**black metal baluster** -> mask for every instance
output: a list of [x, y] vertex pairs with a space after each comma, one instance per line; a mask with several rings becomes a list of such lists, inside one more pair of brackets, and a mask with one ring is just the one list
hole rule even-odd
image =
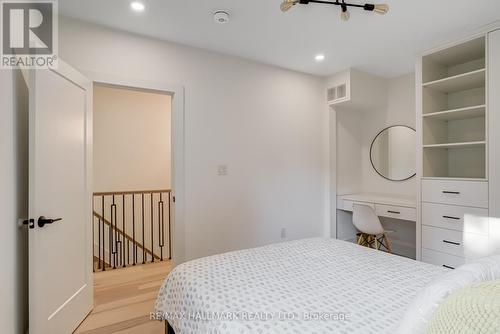
[[158, 222], [159, 238], [160, 256], [160, 260], [163, 261], [163, 257], [164, 237], [164, 230], [163, 226], [164, 214], [163, 205], [162, 194], [161, 191], [159, 195], [158, 210]]
[[145, 254], [146, 256], [145, 247], [145, 232], [144, 225], [145, 227], [144, 214], [144, 192], [142, 195], [142, 205], [141, 209], [142, 213], [142, 244], [143, 254], [142, 263], [145, 264]]
[[125, 215], [125, 196], [126, 195], [122, 194], [122, 233], [123, 237], [122, 248], [122, 267], [126, 267], [125, 256], [125, 250], [126, 242], [125, 244], [126, 236], [126, 229], [125, 224], [126, 220]]
[[132, 244], [133, 250], [133, 264], [135, 267], [137, 260], [137, 247], [135, 237], [135, 196], [136, 195], [132, 194], [132, 219], [133, 237], [133, 246]]
[[105, 216], [105, 197], [103, 194], [102, 199], [102, 206], [101, 210], [102, 216], [101, 218], [103, 222], [102, 223], [102, 237], [103, 241], [102, 256], [102, 269], [103, 271], [107, 270], [104, 268], [106, 267], [105, 262], [105, 220], [104, 222]]
[[112, 266], [113, 262], [113, 253], [114, 255], [113, 246], [113, 232], [114, 234], [113, 227], [113, 213], [112, 206], [110, 206], [110, 223], [108, 227], [110, 234], [110, 243], [108, 248], [109, 258], [109, 263], [110, 267]]
[[91, 220], [92, 226], [92, 254], [93, 252], [92, 264], [93, 272], [97, 271], [96, 270], [95, 265], [95, 227], [94, 228], [95, 222], [95, 218], [94, 214], [95, 210], [94, 203], [94, 199], [92, 196], [92, 216]]
[[101, 234], [101, 218], [98, 218], [98, 269], [101, 269]]
[[151, 193], [150, 196], [151, 196], [150, 207], [150, 211], [151, 229], [151, 254], [153, 264], [154, 262], [154, 223], [153, 200], [153, 193]]
[[171, 250], [172, 250], [171, 243], [171, 192], [169, 192], [168, 195], [168, 236], [169, 242], [168, 240], [169, 252], [169, 259], [170, 261], [172, 257]]
[[112, 262], [113, 260], [113, 269], [116, 269], [116, 263], [117, 257], [116, 259], [117, 249], [117, 240], [116, 219], [116, 212], [115, 195], [112, 195], [111, 216], [111, 224], [112, 238], [111, 240], [112, 244], [111, 249], [113, 257]]
[[117, 210], [118, 204], [115, 203], [114, 211], [115, 215], [115, 220], [114, 224], [115, 228], [115, 257], [116, 267], [119, 267], [121, 264], [121, 243], [122, 245], [121, 236], [122, 238], [121, 232], [119, 228], [119, 223], [117, 214]]

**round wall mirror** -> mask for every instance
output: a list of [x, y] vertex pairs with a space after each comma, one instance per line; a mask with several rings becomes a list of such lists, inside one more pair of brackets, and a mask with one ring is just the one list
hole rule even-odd
[[416, 134], [415, 130], [407, 126], [398, 125], [389, 127], [383, 130], [376, 136], [371, 145], [370, 152], [370, 159], [373, 167], [378, 174], [387, 179], [393, 181], [401, 181], [409, 179], [416, 175]]

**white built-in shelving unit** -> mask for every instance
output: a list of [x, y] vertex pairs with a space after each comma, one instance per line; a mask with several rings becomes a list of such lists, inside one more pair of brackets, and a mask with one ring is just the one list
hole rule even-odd
[[487, 137], [486, 124], [487, 117], [486, 94], [486, 45], [484, 36], [422, 57], [422, 133], [423, 163], [423, 178], [462, 178], [483, 180], [487, 178], [487, 167], [486, 158]]
[[467, 40], [428, 52], [421, 57], [417, 64], [417, 133], [419, 138], [417, 175], [419, 182], [417, 209], [417, 259], [448, 268], [455, 268], [470, 261], [493, 254], [500, 253], [500, 93], [500, 30], [496, 27]]

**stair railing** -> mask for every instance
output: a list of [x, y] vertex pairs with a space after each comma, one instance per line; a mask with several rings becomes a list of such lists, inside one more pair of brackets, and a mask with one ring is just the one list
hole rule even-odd
[[95, 262], [94, 271], [102, 271], [158, 261], [163, 261], [171, 258], [171, 190], [144, 190], [142, 191], [100, 192], [93, 193], [93, 251]]

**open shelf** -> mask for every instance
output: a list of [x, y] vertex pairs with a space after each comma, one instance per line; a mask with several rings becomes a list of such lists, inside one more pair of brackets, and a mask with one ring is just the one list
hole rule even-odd
[[453, 148], [472, 148], [485, 146], [486, 142], [484, 141], [478, 141], [476, 142], [469, 142], [453, 143], [435, 144], [423, 145], [424, 148], [442, 148], [446, 149]]
[[423, 177], [467, 179], [486, 179], [486, 155], [485, 142], [482, 143], [457, 143], [453, 144], [424, 146], [423, 151]]
[[423, 178], [428, 178], [470, 180], [484, 180], [487, 176], [486, 160], [487, 154], [487, 139], [486, 122], [487, 118], [486, 93], [486, 40], [483, 36], [427, 55], [422, 58], [422, 146]]
[[468, 90], [449, 93], [445, 93], [431, 89], [423, 89], [422, 93], [423, 101], [423, 115], [450, 110], [453, 110], [481, 106], [486, 104], [486, 91], [485, 87], [476, 88]]
[[481, 105], [473, 106], [440, 111], [431, 113], [423, 114], [424, 119], [433, 119], [437, 120], [446, 121], [460, 120], [481, 117], [485, 116], [486, 105]]
[[484, 114], [478, 117], [468, 118], [445, 119], [432, 117], [423, 117], [422, 127], [423, 135], [423, 143], [424, 147], [461, 147], [476, 146], [481, 144], [485, 144], [486, 136], [486, 118]]
[[468, 178], [460, 177], [462, 178], [452, 177], [422, 177], [422, 179], [427, 180], [446, 180], [451, 181], [449, 180], [456, 181], [487, 181], [487, 178]]
[[485, 68], [486, 48], [486, 41], [484, 37], [480, 37], [452, 47], [434, 53], [423, 57], [423, 68], [422, 70], [423, 82], [439, 81], [439, 80], [460, 75], [466, 73], [471, 72]]
[[485, 85], [485, 80], [486, 72], [485, 68], [441, 79], [425, 83], [423, 85], [424, 88], [430, 88], [438, 91], [444, 93], [450, 93], [484, 87]]

